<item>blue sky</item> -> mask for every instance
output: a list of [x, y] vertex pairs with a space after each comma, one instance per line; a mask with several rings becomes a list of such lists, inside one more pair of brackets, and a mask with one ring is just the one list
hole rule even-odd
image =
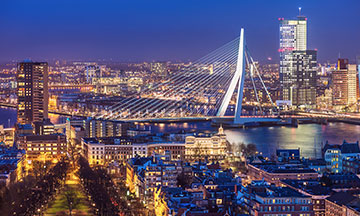
[[270, 56], [277, 62], [278, 56], [278, 17], [293, 18], [298, 15], [298, 7], [302, 7], [302, 13], [308, 17], [308, 49], [318, 49], [318, 58], [321, 63], [328, 60], [334, 61], [340, 53], [342, 57], [354, 60], [356, 55], [360, 55], [360, 1], [356, 0], [223, 0], [195, 0], [191, 1], [183, 0], [2, 0], [0, 6], [0, 61], [17, 60], [28, 58], [36, 60], [47, 60], [56, 58], [72, 60], [90, 60], [103, 59], [128, 62], [132, 61], [171, 60], [195, 60], [238, 36], [241, 26], [245, 28], [248, 45], [254, 58], [264, 62]]

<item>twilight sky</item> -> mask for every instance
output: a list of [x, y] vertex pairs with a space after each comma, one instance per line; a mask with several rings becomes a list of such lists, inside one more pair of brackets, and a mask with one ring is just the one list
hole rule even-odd
[[93, 60], [102, 59], [128, 62], [158, 60], [196, 60], [238, 36], [241, 27], [245, 27], [246, 40], [254, 58], [264, 62], [269, 56], [278, 61], [278, 17], [293, 18], [298, 15], [298, 7], [302, 6], [302, 13], [308, 17], [308, 49], [318, 49], [318, 58], [320, 63], [329, 60], [333, 61], [340, 55], [355, 61], [355, 55], [360, 55], [360, 0], [354, 0], [191, 0], [35, 0], [1, 0], [0, 7], [0, 61], [17, 60], [28, 58], [35, 60], [48, 60], [56, 58], [71, 60]]

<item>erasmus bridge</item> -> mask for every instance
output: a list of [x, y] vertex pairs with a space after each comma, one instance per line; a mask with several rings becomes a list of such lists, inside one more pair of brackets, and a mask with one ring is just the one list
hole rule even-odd
[[244, 29], [241, 29], [240, 36], [196, 61], [192, 63], [188, 66], [168, 76], [166, 81], [156, 84], [150, 88], [144, 90], [135, 96], [121, 99], [101, 112], [94, 118], [108, 120], [135, 120], [158, 119], [205, 118], [218, 118], [225, 117], [226, 112], [232, 99], [236, 100], [234, 120], [234, 124], [242, 124], [246, 121], [253, 121], [254, 118], [246, 118], [241, 115], [245, 73], [249, 73], [255, 91], [255, 97], [260, 105], [259, 99], [254, 80], [255, 75], [261, 81], [261, 85], [265, 90], [270, 103], [274, 105], [251, 55], [246, 45], [244, 33]]

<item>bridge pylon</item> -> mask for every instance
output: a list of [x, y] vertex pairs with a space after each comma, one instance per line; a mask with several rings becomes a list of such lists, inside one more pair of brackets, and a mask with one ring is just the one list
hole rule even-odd
[[238, 85], [237, 98], [235, 112], [234, 120], [234, 124], [241, 124], [241, 114], [242, 106], [243, 94], [243, 90], [245, 75], [245, 45], [244, 30], [245, 29], [241, 28], [238, 53], [236, 69], [235, 73], [227, 90], [221, 105], [218, 111], [217, 116], [224, 116], [230, 102], [232, 96], [235, 90], [237, 83]]

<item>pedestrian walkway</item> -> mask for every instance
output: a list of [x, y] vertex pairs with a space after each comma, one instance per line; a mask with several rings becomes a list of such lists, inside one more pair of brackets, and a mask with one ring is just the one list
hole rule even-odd
[[78, 179], [75, 175], [74, 171], [69, 174], [68, 175], [66, 180], [64, 189], [58, 194], [54, 200], [54, 201], [49, 204], [49, 208], [45, 211], [45, 216], [68, 216], [69, 214], [69, 210], [66, 204], [66, 200], [65, 193], [69, 191], [74, 191], [77, 196], [79, 200], [79, 205], [74, 208], [72, 212], [72, 216], [89, 216], [94, 215], [91, 213], [91, 209], [85, 195], [81, 190], [81, 186]]

